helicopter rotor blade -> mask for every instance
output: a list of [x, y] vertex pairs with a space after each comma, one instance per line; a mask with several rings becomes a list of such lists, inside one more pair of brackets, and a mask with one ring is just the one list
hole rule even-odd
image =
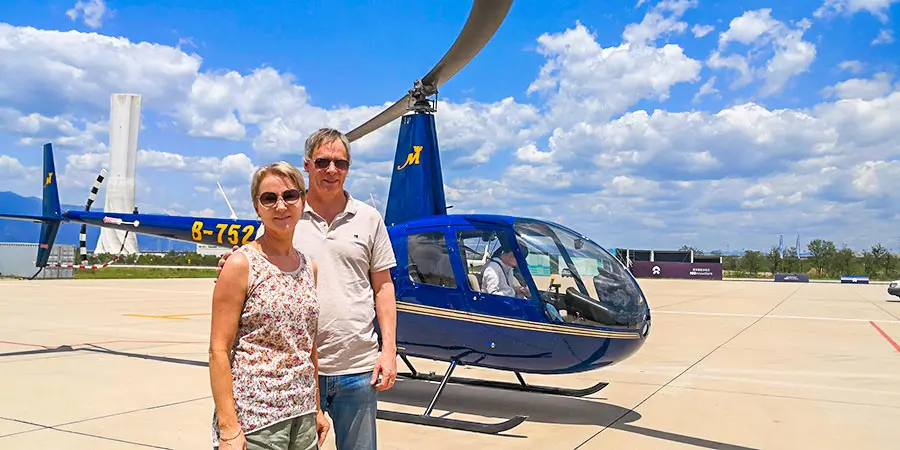
[[352, 130], [346, 135], [349, 141], [352, 142], [378, 129], [403, 115], [407, 111], [410, 98], [409, 94], [405, 94], [402, 98], [380, 113], [365, 123]]
[[[474, 58], [494, 35], [508, 13], [513, 0], [474, 0], [469, 17], [462, 30], [454, 43], [444, 56], [421, 81], [420, 91], [416, 93], [427, 97], [437, 92], [438, 87], [450, 79]], [[348, 139], [352, 142], [378, 129], [405, 114], [414, 93], [411, 91], [389, 107], [365, 123], [347, 133]]]
[[432, 86], [436, 89], [456, 74], [475, 57], [493, 36], [505, 18], [511, 6], [512, 0], [475, 0], [469, 17], [461, 33], [448, 52], [421, 81], [426, 86]]

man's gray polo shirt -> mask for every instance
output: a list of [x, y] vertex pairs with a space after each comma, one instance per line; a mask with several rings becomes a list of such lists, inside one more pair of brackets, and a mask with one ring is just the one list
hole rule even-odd
[[317, 341], [320, 375], [355, 374], [372, 370], [379, 354], [375, 328], [375, 300], [370, 274], [396, 266], [396, 261], [383, 219], [374, 207], [357, 200], [345, 191], [348, 201], [344, 211], [337, 215], [330, 226], [307, 205], [295, 231], [293, 245], [318, 264], [318, 295], [320, 307]]

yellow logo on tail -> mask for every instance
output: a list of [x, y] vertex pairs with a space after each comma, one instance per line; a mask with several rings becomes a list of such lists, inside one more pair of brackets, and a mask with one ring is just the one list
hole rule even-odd
[[52, 181], [53, 176], [53, 172], [49, 172], [45, 181], [45, 185], [49, 185]]
[[396, 170], [401, 170], [407, 166], [411, 164], [420, 165], [420, 159], [419, 159], [423, 146], [413, 146], [413, 151], [408, 154], [404, 164], [402, 166], [398, 166]]

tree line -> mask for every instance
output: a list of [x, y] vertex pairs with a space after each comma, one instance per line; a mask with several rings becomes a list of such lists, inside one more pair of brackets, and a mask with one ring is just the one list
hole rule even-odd
[[[221, 257], [212, 255], [204, 255], [194, 252], [168, 252], [164, 253], [124, 254], [119, 257], [115, 264], [134, 265], [180, 266], [198, 266], [215, 267]], [[98, 265], [106, 263], [112, 260], [116, 255], [112, 254], [89, 254], [87, 260], [90, 265]]]
[[[848, 275], [864, 275], [873, 280], [891, 280], [900, 279], [900, 254], [892, 254], [880, 243], [861, 251], [856, 251], [844, 245], [839, 250], [834, 242], [821, 239], [814, 239], [808, 243], [807, 250], [810, 256], [798, 260], [796, 247], [786, 248], [782, 259], [778, 246], [774, 246], [766, 251], [746, 250], [743, 255], [723, 255], [723, 270], [728, 272], [727, 276], [739, 277], [770, 276], [775, 273], [806, 273], [816, 279], [833, 279]], [[154, 253], [127, 255], [121, 255], [116, 264], [139, 265], [187, 266], [198, 266], [215, 267], [220, 257], [211, 255], [203, 255], [193, 252], [169, 252], [160, 254]], [[115, 255], [107, 254], [89, 254], [88, 264], [102, 264], [112, 260]], [[684, 246], [680, 250], [685, 251], [694, 250], [695, 254], [705, 254], [700, 249]], [[722, 254], [715, 251], [710, 254]]]
[[[867, 276], [872, 280], [891, 280], [900, 279], [900, 254], [893, 254], [885, 247], [879, 243], [861, 251], [855, 251], [845, 245], [838, 249], [833, 241], [821, 239], [814, 239], [807, 244], [807, 251], [810, 255], [799, 259], [796, 247], [785, 248], [782, 259], [777, 244], [766, 251], [746, 250], [743, 255], [723, 255], [723, 271], [730, 272], [727, 276], [751, 276], [770, 275], [776, 273], [807, 273], [813, 279], [835, 279], [841, 276]], [[685, 246], [681, 250], [692, 250]], [[695, 255], [699, 251], [694, 247]], [[721, 254], [719, 251], [712, 254]]]

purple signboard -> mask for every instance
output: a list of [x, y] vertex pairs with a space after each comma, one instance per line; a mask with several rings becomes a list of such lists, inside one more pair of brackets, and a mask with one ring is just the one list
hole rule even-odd
[[631, 269], [634, 276], [638, 278], [675, 278], [698, 279], [710, 279], [721, 280], [723, 277], [722, 264], [718, 263], [698, 263], [676, 262], [664, 262], [634, 261]]

